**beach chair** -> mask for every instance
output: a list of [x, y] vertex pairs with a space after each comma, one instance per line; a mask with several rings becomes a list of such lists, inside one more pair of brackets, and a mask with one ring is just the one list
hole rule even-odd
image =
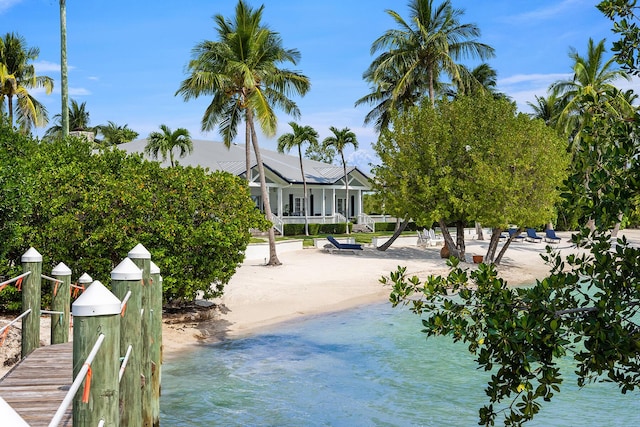
[[358, 254], [358, 251], [362, 251], [363, 249], [361, 244], [357, 244], [341, 243], [336, 240], [333, 236], [327, 236], [327, 240], [331, 243], [324, 246], [325, 250], [330, 253], [339, 252], [350, 252], [354, 254]]
[[538, 243], [542, 241], [542, 237], [538, 235], [537, 235], [536, 231], [532, 228], [527, 228], [526, 233], [528, 234], [525, 238], [526, 241], [531, 242]]
[[440, 235], [436, 235], [434, 230], [433, 229], [429, 229], [428, 231], [429, 233], [430, 239], [433, 243], [434, 246], [436, 246], [440, 244], [440, 242], [444, 243], [444, 238]]
[[428, 233], [423, 233], [419, 230], [416, 230], [418, 238], [417, 242], [417, 246], [427, 246], [430, 244], [429, 239]]
[[550, 243], [560, 243], [561, 239], [558, 237], [553, 229], [546, 229], [545, 234], [544, 241]]
[[523, 237], [519, 231], [518, 233], [518, 229], [512, 228], [508, 231], [511, 239], [515, 242], [520, 242], [524, 241], [524, 235]]

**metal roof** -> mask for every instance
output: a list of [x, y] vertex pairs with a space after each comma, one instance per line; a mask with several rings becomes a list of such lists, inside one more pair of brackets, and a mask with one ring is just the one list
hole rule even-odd
[[[222, 170], [239, 176], [246, 172], [245, 157], [245, 145], [233, 144], [228, 148], [221, 142], [193, 139], [193, 152], [180, 159], [179, 154], [174, 154], [174, 161], [183, 166], [199, 166], [213, 170]], [[298, 157], [262, 148], [260, 150], [264, 166], [272, 171], [288, 183], [302, 183], [302, 176]], [[344, 175], [343, 166], [337, 166], [303, 158], [303, 165], [307, 184], [334, 184], [342, 179]], [[142, 153], [147, 160], [157, 160], [144, 153], [144, 148], [147, 143], [147, 139], [140, 139], [127, 143], [118, 145], [119, 148], [130, 153]], [[354, 166], [347, 166], [347, 173], [358, 172], [365, 180], [369, 180], [368, 176]], [[251, 168], [256, 167], [255, 157], [252, 151], [251, 158]], [[164, 167], [170, 164], [169, 159], [164, 161], [158, 159]]]

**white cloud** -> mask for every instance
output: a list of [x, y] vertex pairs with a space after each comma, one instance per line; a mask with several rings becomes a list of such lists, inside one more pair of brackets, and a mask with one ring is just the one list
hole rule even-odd
[[2, 13], [10, 8], [15, 5], [21, 2], [23, 0], [0, 0], [0, 13]]
[[69, 95], [72, 96], [86, 96], [91, 95], [91, 91], [85, 88], [69, 88]]
[[557, 17], [562, 15], [573, 9], [586, 6], [593, 7], [592, 1], [578, 0], [563, 0], [547, 7], [537, 9], [532, 11], [509, 17], [509, 20], [514, 21], [522, 21], [524, 22], [539, 21]]
[[498, 80], [498, 87], [521, 84], [536, 84], [534, 85], [546, 84], [548, 85], [558, 80], [567, 79], [571, 77], [571, 73], [552, 73], [548, 74], [518, 74], [513, 76]]
[[36, 74], [41, 75], [44, 73], [51, 72], [60, 72], [61, 68], [60, 64], [51, 62], [49, 61], [38, 61], [33, 63], [34, 66], [36, 71]]

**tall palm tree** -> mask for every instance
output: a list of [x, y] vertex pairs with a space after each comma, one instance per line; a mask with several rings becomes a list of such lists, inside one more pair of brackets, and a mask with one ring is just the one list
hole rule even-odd
[[331, 125], [330, 130], [334, 135], [327, 137], [323, 140], [323, 144], [327, 146], [333, 146], [340, 155], [343, 167], [346, 199], [345, 214], [347, 220], [346, 225], [346, 233], [349, 234], [349, 227], [348, 225], [350, 216], [349, 213], [349, 195], [348, 190], [349, 186], [345, 159], [344, 156], [344, 149], [349, 145], [353, 145], [354, 149], [358, 149], [358, 143], [356, 135], [348, 128], [339, 129]]
[[374, 92], [367, 97], [361, 98], [357, 103], [373, 103], [378, 100], [389, 99], [386, 105], [379, 104], [376, 108], [389, 109], [402, 109], [418, 93], [428, 95], [432, 103], [435, 103], [436, 89], [442, 85], [440, 74], [447, 74], [451, 81], [455, 82], [461, 80], [461, 69], [457, 61], [467, 58], [487, 59], [494, 55], [493, 48], [478, 41], [480, 30], [475, 24], [461, 24], [460, 20], [464, 13], [462, 9], [453, 9], [450, 0], [445, 0], [436, 7], [433, 0], [410, 0], [409, 5], [410, 13], [408, 21], [401, 17], [399, 13], [389, 9], [387, 12], [397, 24], [399, 28], [389, 30], [373, 42], [371, 49], [372, 54], [382, 51], [380, 55], [375, 58], [363, 77], [374, 85]]
[[[0, 39], [0, 63], [5, 66], [6, 72], [3, 84], [0, 90], [0, 101], [4, 102], [5, 97], [7, 101], [7, 108], [10, 126], [14, 124], [14, 115], [16, 122], [23, 131], [28, 132], [32, 126], [45, 126], [48, 122], [47, 109], [29, 93], [29, 89], [44, 88], [48, 95], [53, 89], [53, 79], [49, 77], [36, 75], [34, 66], [31, 62], [37, 59], [39, 55], [39, 49], [34, 47], [28, 48], [24, 38], [14, 33], [8, 33]], [[14, 98], [17, 103], [14, 105]]]
[[179, 128], [173, 131], [165, 124], [161, 124], [160, 128], [162, 132], [154, 132], [150, 133], [147, 139], [147, 144], [144, 149], [144, 152], [156, 159], [161, 155], [163, 162], [169, 156], [171, 168], [175, 166], [173, 150], [178, 148], [180, 158], [184, 157], [188, 154], [193, 152], [193, 143], [189, 131], [184, 128]]
[[559, 99], [562, 109], [558, 116], [557, 125], [568, 135], [572, 135], [574, 147], [580, 140], [580, 131], [589, 115], [593, 112], [593, 108], [603, 109], [615, 113], [633, 113], [633, 108], [628, 102], [621, 91], [615, 87], [614, 82], [620, 79], [630, 79], [625, 71], [617, 67], [615, 57], [605, 60], [606, 47], [604, 39], [596, 44], [590, 37], [588, 43], [586, 56], [582, 56], [573, 48], [568, 55], [573, 61], [573, 74], [571, 78], [555, 82], [550, 87], [551, 94]]
[[308, 221], [308, 213], [309, 207], [306, 177], [304, 172], [302, 150], [302, 146], [305, 142], [311, 145], [317, 144], [318, 133], [310, 126], [301, 126], [294, 122], [289, 122], [289, 125], [293, 128], [293, 133], [282, 134], [278, 139], [278, 151], [282, 153], [286, 151], [289, 152], [292, 148], [297, 147], [299, 158], [300, 169], [303, 182], [303, 198], [304, 206], [303, 210], [305, 222], [305, 235], [309, 236]]
[[[241, 120], [245, 119], [247, 159], [247, 176], [250, 172], [248, 155], [249, 143], [253, 146], [260, 178], [262, 200], [266, 218], [271, 221], [272, 215], [262, 159], [259, 148], [255, 123], [257, 119], [263, 133], [268, 136], [275, 135], [277, 123], [274, 107], [278, 107], [288, 114], [299, 117], [299, 108], [288, 96], [297, 94], [304, 95], [310, 88], [309, 79], [302, 74], [278, 67], [284, 63], [297, 64], [301, 54], [295, 49], [285, 49], [279, 34], [272, 31], [261, 22], [264, 6], [252, 10], [243, 0], [238, 0], [233, 21], [218, 15], [214, 16], [219, 41], [205, 40], [194, 47], [188, 67], [190, 74], [181, 84], [176, 94], [182, 94], [184, 101], [203, 95], [211, 95], [212, 99], [202, 118], [202, 129], [208, 131], [218, 126], [225, 144], [230, 145], [237, 133], [237, 127]], [[269, 230], [269, 242], [270, 250], [269, 265], [280, 265], [276, 252], [274, 230], [272, 226]]]
[[69, 136], [69, 85], [67, 62], [67, 4], [66, 0], [60, 0], [60, 92], [62, 96], [62, 108], [60, 112], [61, 119], [60, 123], [62, 127], [62, 138]]
[[[72, 99], [68, 111], [68, 124], [69, 130], [76, 132], [94, 132], [95, 130], [90, 127], [90, 114], [86, 107], [86, 101], [79, 104], [76, 100]], [[63, 127], [64, 129], [62, 114], [57, 114], [52, 118], [56, 124], [47, 129], [44, 135], [44, 138], [49, 139], [62, 137], [64, 134]]]

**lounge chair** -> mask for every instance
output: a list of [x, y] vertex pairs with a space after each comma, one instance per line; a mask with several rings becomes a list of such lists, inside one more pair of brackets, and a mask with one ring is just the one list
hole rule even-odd
[[537, 235], [536, 231], [532, 228], [527, 228], [526, 233], [527, 231], [527, 237], [526, 235], [525, 240], [531, 242], [538, 243], [542, 241], [542, 237], [538, 235]]
[[327, 240], [331, 243], [330, 244], [325, 245], [325, 250], [330, 253], [332, 253], [336, 251], [341, 252], [351, 252], [357, 255], [358, 251], [362, 251], [363, 249], [361, 244], [357, 244], [341, 243], [336, 240], [333, 236], [327, 236]]
[[546, 229], [545, 234], [544, 241], [550, 243], [560, 243], [561, 239], [561, 238], [558, 237], [553, 229]]
[[512, 228], [510, 229], [509, 230], [509, 235], [513, 242], [514, 241], [520, 242], [524, 241], [524, 235], [523, 237], [519, 231], [518, 233], [518, 229]]

